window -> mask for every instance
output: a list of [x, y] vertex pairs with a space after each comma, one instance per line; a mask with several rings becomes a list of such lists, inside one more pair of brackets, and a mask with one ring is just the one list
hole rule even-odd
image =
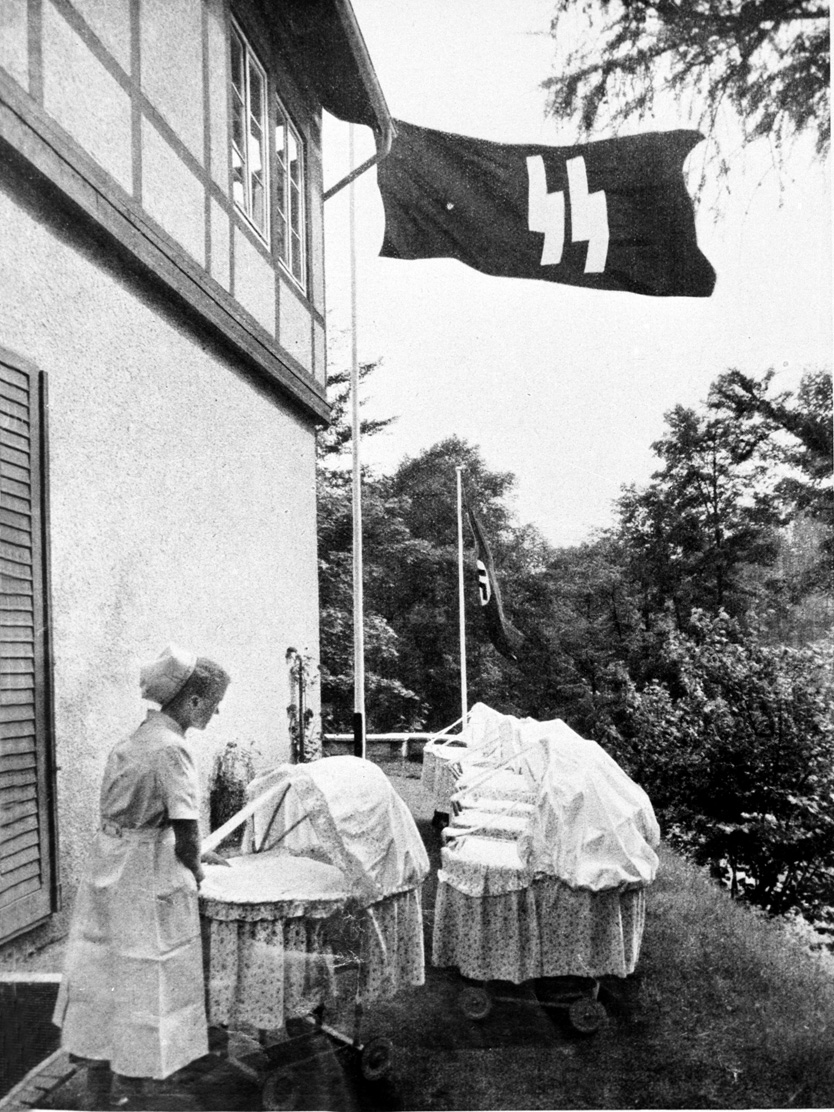
[[276, 249], [282, 262], [299, 285], [304, 288], [306, 281], [305, 202], [305, 181], [304, 150], [300, 136], [280, 102], [278, 100], [276, 118], [276, 210], [277, 240]]
[[268, 241], [268, 171], [265, 141], [267, 133], [267, 105], [265, 73], [237, 28], [233, 26], [231, 34], [232, 158], [232, 186], [234, 202], [264, 239]]
[[28, 364], [0, 348], [0, 927], [2, 941], [42, 921], [54, 908], [55, 868], [53, 767], [48, 634], [48, 595], [46, 570], [43, 376]]

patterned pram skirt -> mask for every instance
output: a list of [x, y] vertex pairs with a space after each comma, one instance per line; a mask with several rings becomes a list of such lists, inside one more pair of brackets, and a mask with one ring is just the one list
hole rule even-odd
[[[344, 979], [353, 1000], [360, 1004], [395, 995], [402, 987], [424, 983], [424, 957], [420, 887], [396, 893], [363, 908], [347, 899], [339, 871], [315, 861], [285, 856], [276, 861], [284, 885], [292, 888], [293, 873], [298, 873], [297, 893], [265, 902], [201, 897], [201, 911], [207, 1010], [210, 1025], [251, 1026], [266, 1031], [283, 1029], [286, 1019], [307, 1016], [319, 1006], [335, 1004], [340, 994], [340, 971], [348, 967], [352, 976]], [[246, 862], [264, 871], [269, 862]]]
[[513, 843], [491, 838], [469, 837], [442, 850], [443, 866], [440, 872], [433, 931], [432, 960], [435, 966], [455, 966], [464, 976], [479, 980], [504, 980], [517, 984], [538, 978], [567, 976], [596, 977], [611, 975], [625, 977], [634, 971], [638, 959], [645, 922], [645, 888], [592, 891], [573, 889], [555, 878], [526, 876]]

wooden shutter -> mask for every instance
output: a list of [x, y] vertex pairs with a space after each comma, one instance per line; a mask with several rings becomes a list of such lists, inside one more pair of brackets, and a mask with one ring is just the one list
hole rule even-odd
[[0, 347], [0, 941], [10, 937], [44, 919], [52, 911], [55, 885], [51, 700], [48, 666], [47, 570], [45, 537], [44, 414], [42, 374]]

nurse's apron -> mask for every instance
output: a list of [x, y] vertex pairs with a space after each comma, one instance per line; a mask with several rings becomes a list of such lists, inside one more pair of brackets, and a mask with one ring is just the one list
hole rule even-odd
[[80, 1057], [109, 1060], [112, 1070], [124, 1076], [162, 1079], [208, 1052], [197, 887], [195, 877], [175, 856], [173, 827], [126, 829], [105, 821], [96, 835], [88, 874], [79, 887], [63, 977], [52, 1020], [62, 1028], [62, 1048]]

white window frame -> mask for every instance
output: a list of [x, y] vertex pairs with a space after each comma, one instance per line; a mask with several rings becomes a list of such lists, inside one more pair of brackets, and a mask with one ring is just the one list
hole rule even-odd
[[[275, 203], [275, 217], [278, 242], [276, 246], [279, 260], [287, 274], [302, 291], [306, 291], [307, 281], [307, 165], [305, 144], [302, 135], [280, 99], [276, 95], [275, 151], [276, 161]], [[297, 153], [298, 180], [293, 179], [291, 166], [283, 156], [293, 144]]]
[[[232, 124], [230, 138], [232, 165], [232, 195], [236, 207], [264, 242], [269, 246], [270, 212], [270, 175], [269, 171], [270, 153], [268, 147], [269, 125], [269, 87], [266, 72], [237, 22], [232, 20], [232, 41], [230, 49], [234, 51], [234, 39], [238, 41], [241, 49], [243, 89], [237, 87], [230, 57], [230, 95], [232, 99]], [[250, 143], [253, 120], [261, 131], [262, 190], [263, 200], [262, 226], [256, 218], [251, 164], [253, 152]], [[260, 119], [252, 114], [251, 84], [253, 71], [259, 76], [262, 90]], [[235, 138], [235, 111], [239, 104], [243, 122], [241, 133], [243, 150]], [[235, 180], [235, 159], [240, 163], [242, 183]], [[243, 185], [242, 197], [237, 187]]]

